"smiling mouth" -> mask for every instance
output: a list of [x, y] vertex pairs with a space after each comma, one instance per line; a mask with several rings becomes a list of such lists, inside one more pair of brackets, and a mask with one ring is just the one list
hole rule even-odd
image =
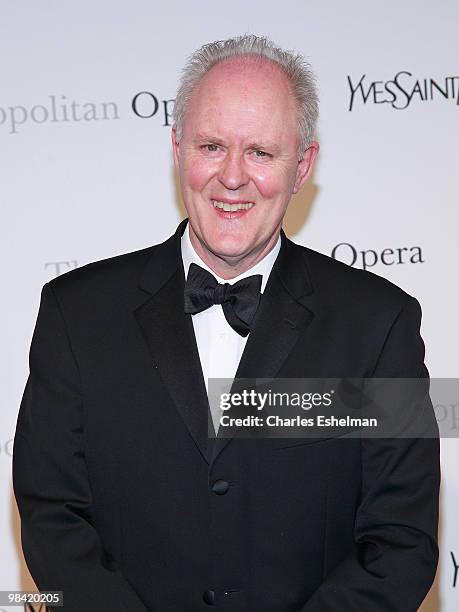
[[230, 203], [212, 199], [212, 204], [214, 208], [222, 210], [226, 212], [235, 212], [241, 210], [248, 210], [253, 207], [254, 203], [252, 202], [246, 202]]

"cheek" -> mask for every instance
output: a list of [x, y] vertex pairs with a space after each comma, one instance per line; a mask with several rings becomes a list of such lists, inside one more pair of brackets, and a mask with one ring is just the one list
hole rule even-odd
[[184, 184], [188, 186], [191, 190], [198, 191], [204, 188], [215, 172], [215, 170], [212, 164], [205, 160], [199, 160], [195, 159], [187, 163], [183, 169], [182, 180], [184, 180]]
[[289, 182], [283, 172], [273, 172], [273, 170], [269, 168], [260, 168], [254, 175], [254, 180], [258, 190], [262, 197], [266, 199], [271, 199], [275, 198], [281, 194], [284, 194], [289, 188]]

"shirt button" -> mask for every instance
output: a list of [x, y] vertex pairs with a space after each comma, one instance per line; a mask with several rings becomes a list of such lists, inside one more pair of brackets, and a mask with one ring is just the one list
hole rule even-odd
[[203, 599], [206, 604], [210, 605], [214, 605], [215, 603], [215, 592], [212, 590], [206, 590], [203, 594]]
[[229, 484], [226, 480], [219, 479], [214, 482], [212, 486], [212, 490], [215, 494], [219, 495], [223, 495], [226, 494], [229, 488]]

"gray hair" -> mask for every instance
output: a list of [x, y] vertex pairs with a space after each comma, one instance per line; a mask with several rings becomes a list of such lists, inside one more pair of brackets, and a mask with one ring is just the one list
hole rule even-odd
[[184, 119], [192, 94], [202, 78], [210, 69], [221, 61], [236, 57], [253, 56], [266, 59], [275, 63], [280, 67], [289, 80], [298, 107], [299, 157], [301, 158], [313, 139], [318, 115], [318, 97], [315, 77], [309, 65], [300, 54], [283, 50], [266, 37], [245, 34], [237, 37], [205, 44], [191, 55], [183, 71], [176, 97], [173, 113], [173, 117], [177, 140], [181, 140]]

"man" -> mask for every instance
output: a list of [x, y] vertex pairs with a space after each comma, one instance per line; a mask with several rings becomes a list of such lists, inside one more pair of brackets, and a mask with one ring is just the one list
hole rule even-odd
[[64, 590], [64, 611], [194, 612], [212, 607], [233, 612], [377, 612], [417, 610], [432, 582], [437, 564], [438, 446], [437, 439], [208, 439], [207, 378], [426, 377], [423, 343], [419, 335], [420, 309], [416, 301], [394, 285], [372, 274], [353, 269], [291, 242], [280, 230], [290, 198], [307, 180], [319, 147], [313, 139], [317, 105], [313, 78], [301, 58], [279, 49], [263, 37], [245, 36], [207, 45], [194, 54], [186, 68], [176, 100], [173, 151], [188, 217], [169, 240], [157, 246], [88, 265], [45, 284], [30, 353], [30, 373], [20, 410], [14, 448], [14, 486], [22, 521], [22, 545], [31, 572], [40, 590]]

